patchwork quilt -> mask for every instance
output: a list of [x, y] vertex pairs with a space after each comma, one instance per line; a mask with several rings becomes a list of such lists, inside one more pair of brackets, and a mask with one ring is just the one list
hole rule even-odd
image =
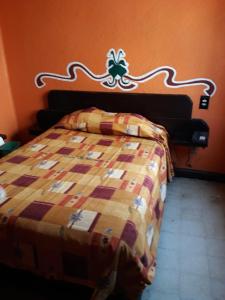
[[132, 300], [142, 289], [153, 281], [156, 264], [156, 252], [168, 178], [172, 177], [172, 170], [167, 143], [167, 134], [163, 128], [152, 123], [139, 115], [106, 113], [95, 108], [86, 110], [79, 111], [63, 118], [58, 124], [27, 144], [0, 160], [0, 183], [6, 193], [6, 197], [0, 200], [0, 262], [19, 268], [26, 269], [46, 277], [69, 281], [91, 286], [95, 289], [93, 299], [106, 299], [115, 287], [122, 288]]

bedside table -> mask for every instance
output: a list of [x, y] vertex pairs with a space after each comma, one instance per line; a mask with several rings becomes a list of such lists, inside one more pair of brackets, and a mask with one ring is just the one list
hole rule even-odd
[[179, 124], [174, 131], [173, 134], [170, 139], [171, 144], [192, 147], [200, 147], [205, 148], [208, 146], [209, 132], [209, 127], [207, 123], [204, 120], [200, 119], [193, 119], [185, 121], [184, 121]]

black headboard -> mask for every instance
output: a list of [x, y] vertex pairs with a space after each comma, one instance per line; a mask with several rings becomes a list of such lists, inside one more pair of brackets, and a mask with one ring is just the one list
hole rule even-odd
[[[40, 110], [37, 114], [38, 125], [41, 130], [46, 130], [57, 122], [64, 115], [80, 109], [94, 106], [107, 111], [114, 112], [128, 112], [141, 114], [154, 122], [165, 126], [169, 133], [172, 140], [179, 143], [188, 144], [193, 135], [193, 131], [197, 130], [203, 132], [208, 132], [208, 125], [202, 120], [196, 119], [192, 119], [192, 101], [189, 96], [185, 95], [167, 94], [127, 93], [92, 92], [59, 90], [53, 90], [48, 93], [48, 108], [44, 110]], [[207, 146], [205, 144], [200, 146]]]
[[96, 106], [107, 111], [140, 113], [148, 118], [181, 118], [179, 119], [187, 118], [191, 119], [192, 111], [192, 100], [186, 95], [159, 94], [121, 93], [97, 92], [64, 91], [56, 90], [51, 90], [48, 95], [48, 105], [49, 109], [56, 110], [60, 109], [69, 112], [83, 108], [87, 108], [91, 106]]

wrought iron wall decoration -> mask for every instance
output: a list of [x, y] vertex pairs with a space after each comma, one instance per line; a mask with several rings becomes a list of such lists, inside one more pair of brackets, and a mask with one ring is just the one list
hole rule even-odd
[[173, 67], [167, 66], [162, 66], [148, 72], [142, 75], [138, 76], [132, 76], [129, 72], [128, 67], [129, 65], [125, 58], [126, 54], [125, 54], [124, 50], [120, 49], [116, 52], [113, 48], [108, 51], [107, 55], [106, 68], [106, 72], [100, 75], [95, 74], [87, 67], [83, 63], [79, 62], [72, 62], [67, 65], [67, 75], [62, 75], [54, 73], [49, 73], [43, 72], [36, 75], [35, 80], [35, 85], [39, 88], [43, 88], [46, 84], [46, 79], [50, 78], [63, 81], [77, 81], [77, 75], [76, 71], [80, 70], [86, 74], [92, 80], [100, 82], [102, 86], [107, 87], [105, 88], [113, 89], [117, 87], [124, 91], [128, 91], [136, 89], [140, 83], [145, 82], [149, 80], [162, 73], [165, 74], [164, 81], [165, 86], [172, 88], [177, 88], [181, 87], [197, 85], [201, 85], [205, 86], [204, 90], [204, 94], [209, 97], [213, 96], [216, 90], [216, 85], [211, 79], [205, 78], [194, 78], [189, 80], [179, 81], [175, 80], [176, 75], [176, 71]]

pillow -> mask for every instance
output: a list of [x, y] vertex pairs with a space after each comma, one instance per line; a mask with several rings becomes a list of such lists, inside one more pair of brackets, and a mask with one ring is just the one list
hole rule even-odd
[[94, 107], [77, 111], [76, 111], [63, 117], [55, 126], [57, 128], [63, 128], [73, 130], [79, 130], [88, 132], [92, 133], [96, 133], [110, 135], [127, 135], [140, 137], [151, 138], [159, 140], [163, 140], [167, 139], [167, 133], [164, 127], [159, 125], [155, 124], [144, 117], [138, 114], [128, 113], [113, 113], [104, 111]]
[[128, 113], [113, 113], [104, 111], [99, 109], [95, 107], [90, 108], [76, 111], [63, 117], [56, 125], [55, 128], [63, 128], [71, 130], [79, 130], [94, 133], [110, 135], [128, 135], [132, 136], [141, 137], [154, 140], [162, 145], [166, 152], [167, 157], [168, 177], [170, 181], [173, 175], [173, 170], [168, 144], [168, 136], [167, 132], [164, 127], [159, 125], [155, 124], [144, 117], [138, 114]]

